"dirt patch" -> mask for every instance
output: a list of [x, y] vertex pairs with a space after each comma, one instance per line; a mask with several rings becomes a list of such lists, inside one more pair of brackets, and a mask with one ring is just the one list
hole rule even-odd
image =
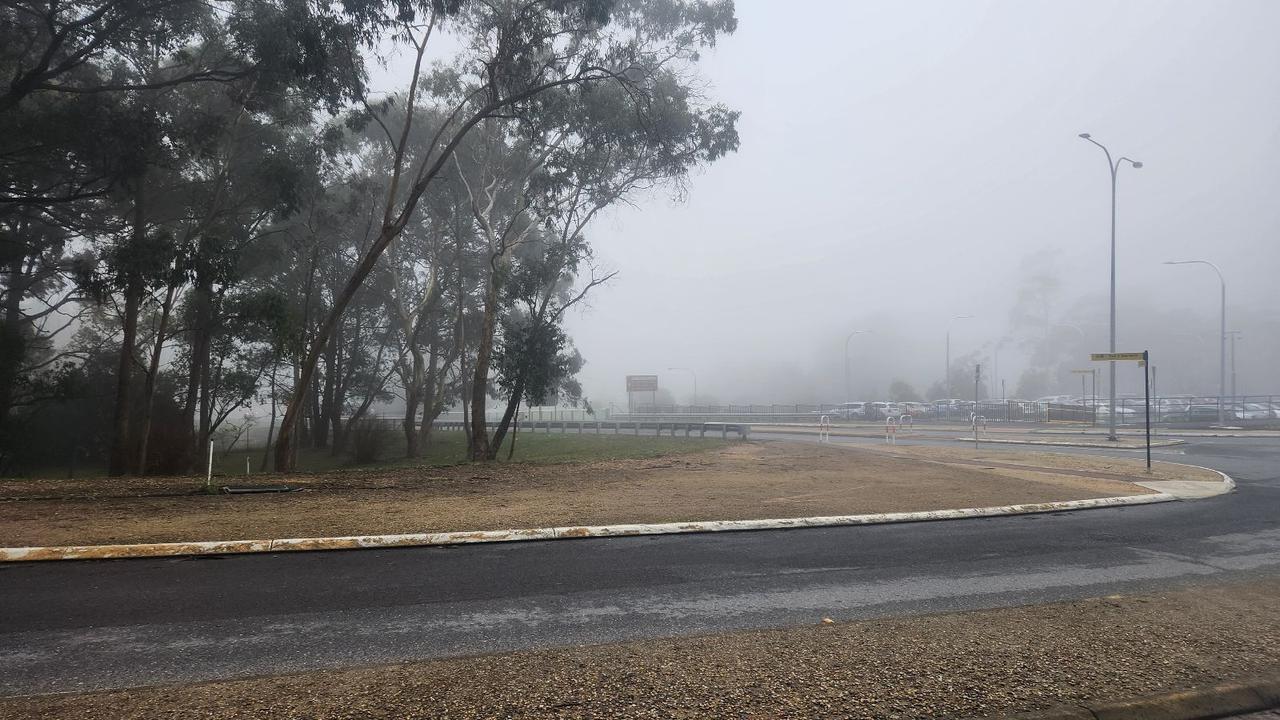
[[107, 496], [37, 499], [55, 487], [64, 492], [102, 487], [86, 483], [69, 487], [65, 481], [16, 481], [0, 483], [0, 497], [21, 498], [0, 502], [0, 546], [21, 546], [135, 543], [383, 534], [609, 524], [772, 518], [912, 511], [1044, 502], [1139, 494], [1149, 491], [1118, 479], [1045, 474], [1044, 469], [993, 469], [971, 464], [945, 464], [867, 450], [781, 442], [749, 442], [702, 453], [642, 460], [626, 460], [568, 465], [467, 465], [438, 468], [405, 468], [289, 476], [288, 482], [306, 490], [287, 494], [222, 496], [194, 495], [157, 496], [165, 492], [191, 492], [191, 479], [135, 479], [116, 487], [147, 496]]
[[924, 718], [985, 716], [1039, 709], [1062, 703], [1131, 697], [1277, 672], [1280, 661], [1280, 579], [1214, 586], [1146, 596], [1116, 596], [1061, 604], [866, 622], [821, 624], [793, 629], [627, 643], [122, 691], [0, 700], [0, 716], [11, 718], [80, 718], [91, 720], [158, 718], [264, 718], [332, 720], [362, 718]]

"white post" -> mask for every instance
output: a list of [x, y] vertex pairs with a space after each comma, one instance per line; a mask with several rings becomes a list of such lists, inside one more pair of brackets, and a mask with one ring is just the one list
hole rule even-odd
[[206, 490], [208, 490], [211, 486], [213, 451], [213, 441], [211, 438], [209, 442], [208, 463], [207, 467]]

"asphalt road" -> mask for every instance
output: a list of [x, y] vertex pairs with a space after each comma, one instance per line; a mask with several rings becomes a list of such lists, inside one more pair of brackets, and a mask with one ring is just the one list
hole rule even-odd
[[274, 673], [541, 647], [815, 623], [825, 616], [843, 620], [1016, 605], [1155, 589], [1280, 573], [1280, 440], [1198, 439], [1174, 451], [1185, 461], [1225, 470], [1238, 481], [1238, 492], [1204, 500], [1069, 513], [897, 525], [521, 543], [432, 548], [170, 559], [0, 565], [0, 694], [59, 692]]

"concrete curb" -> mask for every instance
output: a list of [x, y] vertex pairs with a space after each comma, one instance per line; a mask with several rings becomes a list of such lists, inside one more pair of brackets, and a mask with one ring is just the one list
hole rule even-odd
[[720, 532], [886, 524], [1019, 515], [1150, 504], [1178, 500], [1173, 494], [1158, 492], [1150, 494], [1043, 503], [913, 512], [752, 520], [734, 520], [649, 524], [629, 524], [501, 530], [307, 538], [74, 546], [18, 547], [0, 548], [0, 562], [60, 560], [85, 560], [185, 556], [457, 545], [496, 542]]
[[1220, 476], [1221, 480], [1227, 487], [1227, 492], [1235, 491], [1237, 485], [1233, 478], [1221, 471], [1211, 468], [1203, 466], [1186, 463], [1181, 463], [1169, 461], [1159, 461], [1168, 464], [1177, 465], [1199, 469], [1214, 473]]
[[[1109, 443], [1058, 441], [1021, 440], [985, 438], [973, 439], [975, 438], [953, 438], [959, 442], [1023, 445], [1094, 448], [1117, 450], [1126, 450], [1141, 451], [1145, 449], [1145, 445], [1129, 446], [1119, 446]], [[1186, 444], [1185, 440], [1167, 440], [1153, 441], [1150, 447], [1155, 448], [1169, 447]]]
[[1120, 701], [1103, 701], [1064, 705], [1041, 711], [1008, 716], [1009, 720], [1204, 720], [1260, 711], [1280, 707], [1280, 675], [1240, 682], [1228, 682], [1186, 691], [1173, 692]]

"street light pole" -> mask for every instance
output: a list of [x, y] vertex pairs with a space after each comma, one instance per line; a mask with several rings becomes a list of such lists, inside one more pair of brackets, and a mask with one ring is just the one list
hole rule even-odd
[[672, 367], [667, 369], [670, 371], [681, 371], [688, 372], [692, 375], [693, 383], [693, 389], [692, 404], [696, 409], [697, 403], [697, 379], [696, 372], [690, 368], [678, 367]]
[[845, 344], [844, 367], [845, 391], [845, 403], [851, 402], [851, 392], [850, 369], [851, 363], [849, 353], [849, 346], [850, 342], [855, 335], [871, 333], [867, 330], [855, 330], [848, 334]]
[[[1105, 146], [1093, 139], [1089, 133], [1082, 133], [1078, 136], [1101, 148], [1106, 155], [1111, 179], [1111, 233], [1110, 256], [1110, 339], [1109, 352], [1116, 353], [1116, 191], [1118, 170], [1122, 161], [1127, 162], [1135, 169], [1140, 169], [1144, 163], [1123, 156], [1113, 161], [1111, 154]], [[1109, 361], [1109, 399], [1110, 404], [1108, 441], [1116, 441], [1116, 390], [1115, 386], [1116, 370], [1115, 361]]]
[[1214, 263], [1204, 260], [1188, 260], [1184, 261], [1167, 261], [1163, 264], [1170, 265], [1201, 264], [1211, 267], [1217, 274], [1221, 284], [1220, 307], [1220, 388], [1218, 406], [1218, 422], [1220, 426], [1225, 424], [1225, 414], [1224, 401], [1226, 394], [1226, 340], [1227, 336], [1226, 323], [1226, 296], [1227, 290], [1224, 276], [1220, 269]]
[[944, 377], [944, 385], [946, 389], [947, 399], [950, 400], [954, 394], [953, 392], [950, 374], [950, 335], [951, 321], [967, 319], [972, 319], [973, 315], [958, 315], [952, 317], [947, 326], [946, 339], [946, 363]]
[[1236, 350], [1235, 343], [1241, 333], [1238, 329], [1225, 333], [1231, 336], [1231, 347], [1230, 351], [1231, 357], [1230, 365], [1231, 382], [1230, 382], [1232, 402], [1234, 405], [1238, 396], [1237, 391], [1236, 356]]

